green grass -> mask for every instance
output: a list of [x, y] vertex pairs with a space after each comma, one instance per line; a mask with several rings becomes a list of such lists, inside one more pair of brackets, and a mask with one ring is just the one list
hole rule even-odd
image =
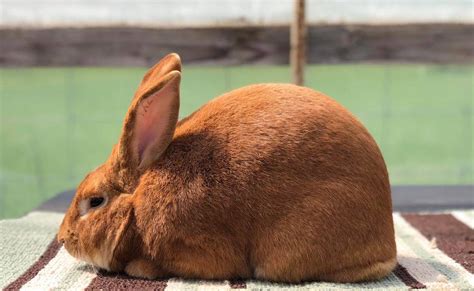
[[[0, 69], [0, 99], [1, 113], [0, 144], [0, 218], [20, 216], [61, 191], [75, 187], [86, 173], [104, 161], [118, 136], [123, 116], [128, 106], [131, 97], [145, 69], [137, 68], [35, 68], [31, 69]], [[319, 65], [309, 67], [306, 73], [307, 85], [332, 96], [347, 107], [365, 123], [381, 147], [388, 165], [392, 184], [474, 184], [473, 173], [473, 80], [474, 66], [398, 65]], [[181, 116], [185, 116], [213, 97], [231, 89], [257, 82], [289, 82], [289, 67], [270, 66], [246, 67], [186, 67], [183, 74]]]

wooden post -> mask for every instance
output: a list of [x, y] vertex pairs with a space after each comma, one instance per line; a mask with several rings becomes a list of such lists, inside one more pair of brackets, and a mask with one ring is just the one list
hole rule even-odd
[[294, 0], [294, 16], [293, 21], [291, 25], [290, 38], [290, 62], [292, 70], [293, 82], [297, 85], [304, 85], [304, 75], [306, 36], [305, 13], [305, 0]]

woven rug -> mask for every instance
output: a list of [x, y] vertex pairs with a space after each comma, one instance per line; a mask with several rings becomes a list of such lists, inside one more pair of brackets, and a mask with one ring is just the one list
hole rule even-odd
[[192, 281], [175, 278], [154, 281], [131, 278], [121, 274], [110, 274], [96, 271], [91, 267], [72, 258], [54, 239], [63, 214], [44, 212], [34, 212], [19, 219], [0, 221], [0, 288], [8, 290], [83, 289], [176, 290], [222, 290], [237, 289], [268, 290], [272, 289], [327, 290], [355, 289], [392, 290], [424, 289], [435, 290], [474, 290], [474, 210], [429, 214], [394, 214], [399, 264], [390, 276], [380, 281], [356, 284], [338, 284], [322, 282], [311, 282], [295, 285], [279, 284], [251, 280], [247, 281]]

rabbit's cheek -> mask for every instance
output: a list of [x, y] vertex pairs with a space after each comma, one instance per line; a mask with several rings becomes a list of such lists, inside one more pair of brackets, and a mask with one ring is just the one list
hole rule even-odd
[[111, 251], [105, 246], [106, 242], [102, 242], [100, 245], [96, 246], [87, 253], [87, 261], [96, 267], [110, 271], [110, 263]]
[[115, 228], [112, 222], [112, 225], [108, 225], [108, 229], [97, 229], [97, 232], [92, 233], [87, 239], [89, 245], [87, 248], [87, 258], [84, 260], [99, 268], [104, 269], [109, 271], [113, 271], [112, 260], [114, 253], [114, 243], [117, 239], [121, 239], [116, 237], [116, 232], [111, 230]]
[[79, 259], [96, 267], [110, 271], [110, 262], [111, 252], [107, 245], [107, 242], [105, 241], [98, 242], [96, 238], [92, 235], [87, 237], [81, 237], [81, 239], [78, 243], [76, 248], [72, 247], [70, 253], [75, 257]]

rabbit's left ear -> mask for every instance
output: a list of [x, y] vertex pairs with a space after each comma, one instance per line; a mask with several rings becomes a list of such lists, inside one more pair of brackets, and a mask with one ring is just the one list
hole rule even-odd
[[174, 70], [161, 77], [158, 73], [156, 79], [154, 74], [144, 78], [130, 106], [125, 118], [122, 132], [119, 143], [119, 159], [133, 171], [137, 170], [141, 172], [157, 160], [166, 149], [172, 140], [178, 119], [181, 72]]
[[137, 93], [138, 93], [145, 88], [152, 86], [158, 82], [160, 78], [161, 78], [171, 71], [177, 71], [181, 72], [181, 60], [179, 55], [175, 53], [170, 53], [161, 59], [160, 61], [147, 71], [140, 84]]

